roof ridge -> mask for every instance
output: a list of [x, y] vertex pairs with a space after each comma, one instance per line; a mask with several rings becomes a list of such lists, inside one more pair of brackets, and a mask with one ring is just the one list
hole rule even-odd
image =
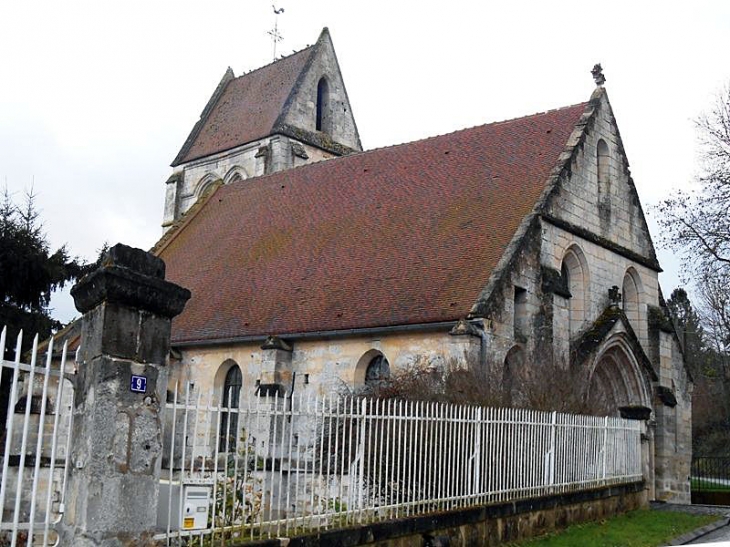
[[544, 111], [508, 119], [485, 123], [466, 127], [417, 139], [412, 141], [408, 141], [400, 143], [396, 143], [376, 148], [366, 150], [345, 156], [331, 159], [343, 159], [350, 156], [366, 154], [373, 152], [424, 142], [447, 136], [458, 134], [467, 131], [484, 127], [498, 126], [504, 124], [544, 115], [581, 106], [585, 106], [589, 102], [582, 102], [571, 105], [552, 109]]
[[170, 245], [183, 230], [183, 228], [193, 220], [216, 193], [224, 184], [220, 178], [212, 183], [208, 190], [204, 192], [193, 204], [188, 210], [184, 212], [178, 220], [174, 222], [149, 250], [151, 254], [158, 256]]
[[171, 163], [171, 167], [175, 167], [183, 163], [184, 158], [189, 152], [213, 109], [220, 99], [228, 85], [232, 81], [236, 79], [233, 70], [229, 66], [222, 77], [211, 96], [208, 100], [200, 115], [178, 153]]
[[237, 80], [244, 77], [255, 73], [259, 71], [270, 67], [275, 64], [288, 59], [304, 52], [307, 50], [314, 48], [317, 44], [312, 44], [305, 47], [299, 50], [294, 51], [286, 56], [281, 56], [280, 58], [272, 60], [272, 61], [266, 64], [253, 69], [247, 72], [245, 72], [234, 78]]
[[531, 118], [582, 106], [586, 106], [588, 101], [562, 107], [551, 109], [541, 112], [505, 119], [466, 127], [410, 141], [388, 145], [381, 147], [363, 151], [357, 154], [364, 154], [370, 152], [403, 146], [431, 140], [438, 138], [456, 134], [475, 129], [485, 127], [498, 126], [503, 124], [510, 123]]
[[256, 179], [260, 180], [275, 176], [283, 172], [289, 172], [311, 168], [313, 169], [322, 164], [346, 160], [353, 157], [367, 155], [381, 151], [394, 149], [428, 141], [484, 127], [497, 126], [503, 124], [548, 114], [581, 106], [585, 108], [590, 102], [582, 102], [566, 106], [535, 113], [519, 117], [466, 127], [445, 133], [430, 136], [415, 140], [392, 144], [367, 150], [358, 151], [342, 156], [338, 156], [319, 161], [291, 167], [283, 171], [274, 172], [265, 174], [228, 184], [227, 186], [233, 186], [242, 182], [246, 182]]
[[591, 101], [581, 101], [573, 104], [555, 108], [550, 109], [525, 115], [498, 121], [488, 123], [482, 125], [499, 125], [501, 124], [528, 118], [540, 116], [552, 113], [587, 105]]

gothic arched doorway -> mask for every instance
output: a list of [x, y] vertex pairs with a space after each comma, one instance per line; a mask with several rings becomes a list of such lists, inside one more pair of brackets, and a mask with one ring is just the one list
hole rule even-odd
[[587, 398], [593, 414], [618, 414], [621, 407], [649, 407], [650, 403], [646, 384], [636, 359], [621, 338], [607, 344], [605, 348], [597, 357], [589, 378]]

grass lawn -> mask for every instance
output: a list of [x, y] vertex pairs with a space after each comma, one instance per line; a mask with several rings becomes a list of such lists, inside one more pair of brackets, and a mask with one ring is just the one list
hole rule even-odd
[[642, 547], [654, 547], [665, 545], [675, 537], [719, 519], [717, 515], [695, 515], [665, 511], [654, 511], [646, 509], [631, 512], [604, 521], [573, 525], [560, 532], [516, 544], [520, 547]]
[[691, 480], [691, 489], [695, 491], [730, 491], [730, 484], [720, 484], [709, 479], [693, 478]]

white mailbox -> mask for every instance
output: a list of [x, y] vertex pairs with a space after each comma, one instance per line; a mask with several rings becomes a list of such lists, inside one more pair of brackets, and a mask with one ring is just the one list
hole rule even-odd
[[206, 486], [198, 486], [186, 485], [184, 489], [185, 496], [183, 510], [183, 516], [182, 527], [185, 530], [198, 529], [203, 529], [207, 527], [210, 498], [210, 488]]
[[169, 516], [169, 527], [170, 531], [183, 530], [195, 530], [207, 528], [211, 499], [211, 486], [195, 484], [183, 484], [182, 489], [179, 482], [171, 482], [162, 480], [160, 484], [160, 488], [158, 508], [158, 528], [168, 530], [168, 514]]

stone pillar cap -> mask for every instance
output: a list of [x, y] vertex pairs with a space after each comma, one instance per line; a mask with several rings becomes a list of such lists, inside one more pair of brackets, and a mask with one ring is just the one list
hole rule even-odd
[[449, 332], [449, 335], [454, 336], [462, 336], [467, 335], [471, 336], [480, 337], [481, 335], [480, 330], [472, 323], [465, 319], [460, 319]]
[[625, 419], [633, 420], [637, 420], [644, 421], [649, 420], [652, 412], [651, 408], [641, 405], [629, 405], [625, 406], [622, 406], [618, 409], [621, 417]]
[[111, 302], [148, 311], [166, 317], [171, 318], [182, 312], [187, 301], [191, 296], [190, 291], [173, 283], [164, 280], [165, 264], [161, 259], [147, 252], [118, 243], [108, 251], [103, 258], [101, 267], [83, 278], [70, 290], [76, 307], [82, 314], [88, 312], [103, 302]]
[[107, 267], [114, 266], [129, 269], [148, 276], [164, 279], [166, 270], [164, 261], [160, 258], [139, 248], [135, 248], [119, 243], [108, 249], [103, 258], [101, 267]]
[[269, 335], [261, 347], [262, 350], [268, 350], [273, 349], [278, 350], [282, 350], [290, 352], [292, 351], [292, 346], [284, 340], [274, 335]]

